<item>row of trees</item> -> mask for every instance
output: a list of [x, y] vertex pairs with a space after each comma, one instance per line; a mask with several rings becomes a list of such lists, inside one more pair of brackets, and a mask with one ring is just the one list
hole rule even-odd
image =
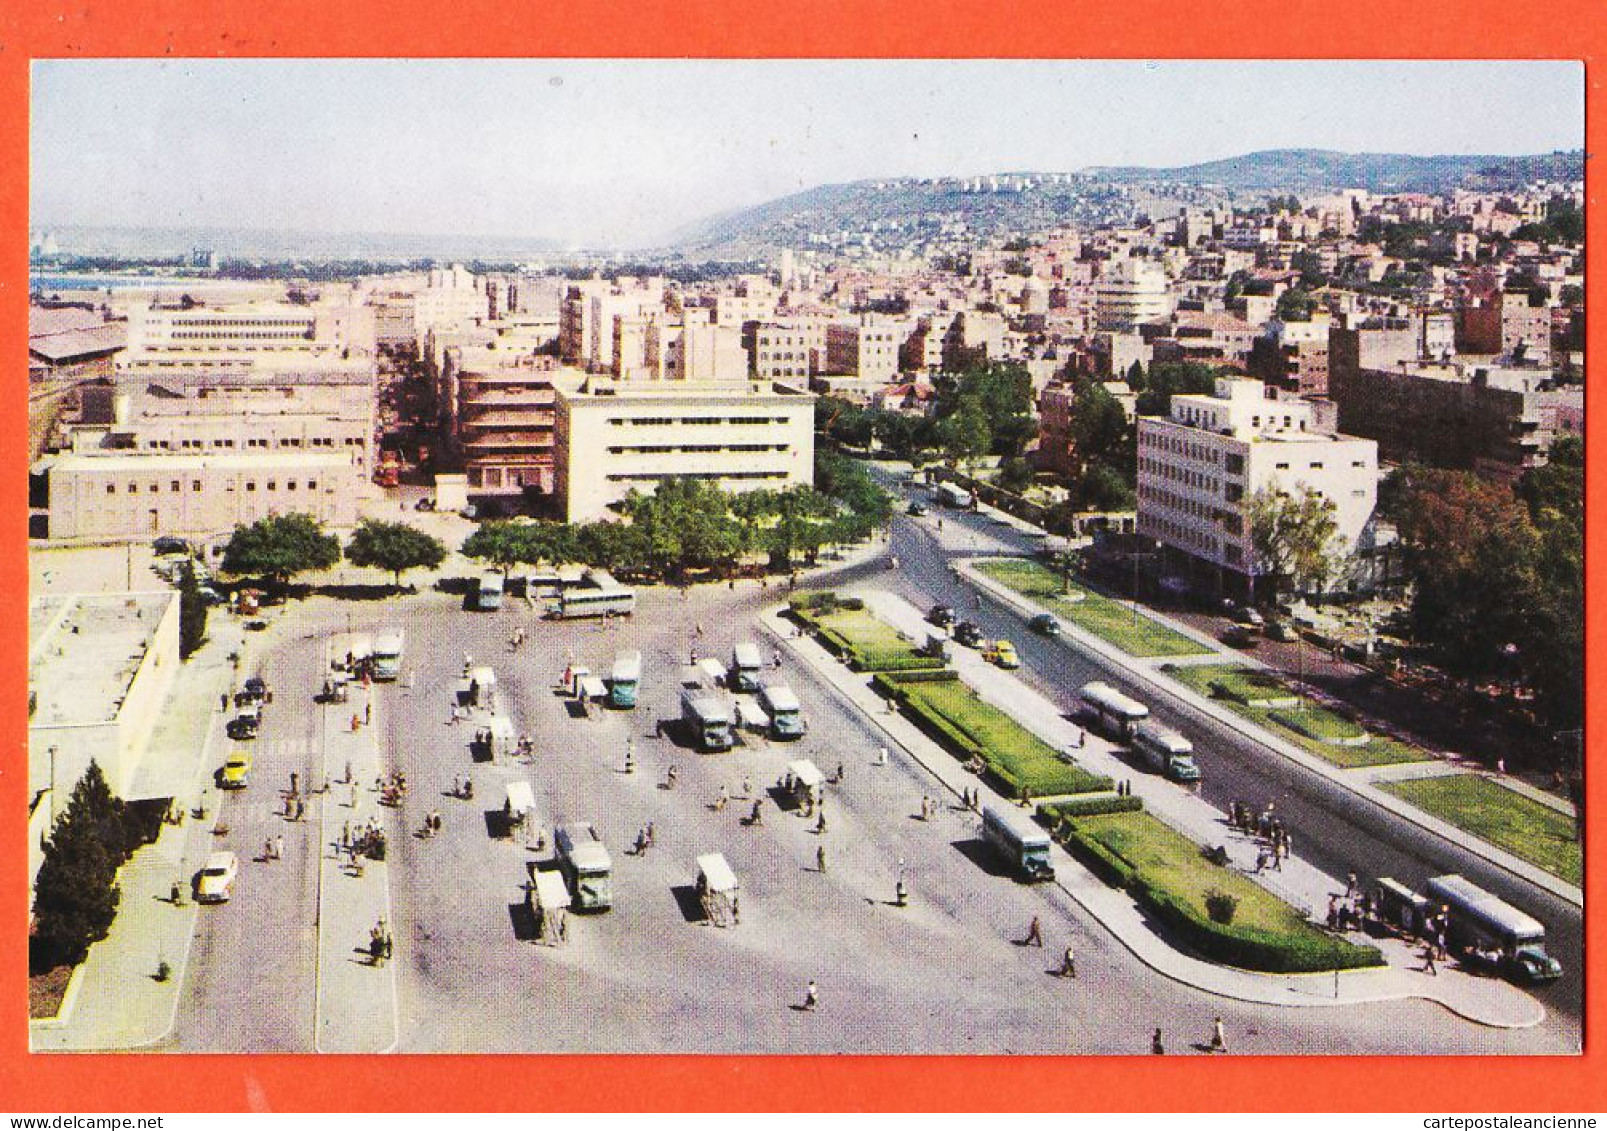
[[[318, 520], [307, 514], [272, 515], [250, 525], [237, 527], [224, 551], [222, 568], [229, 573], [264, 577], [282, 585], [298, 573], [332, 568], [342, 560], [343, 552], [338, 537], [325, 532]], [[344, 551], [344, 559], [357, 566], [379, 568], [392, 572], [394, 583], [400, 588], [402, 574], [416, 568], [436, 568], [446, 557], [446, 548], [440, 540], [406, 524], [366, 519], [356, 528]]]
[[1567, 729], [1581, 725], [1584, 699], [1584, 445], [1578, 437], [1568, 437], [1553, 444], [1548, 465], [1529, 471], [1514, 485], [1490, 481], [1462, 471], [1406, 467], [1388, 480], [1379, 500], [1399, 531], [1414, 592], [1410, 613], [1413, 634], [1445, 671], [1469, 681], [1513, 679], [1534, 690], [1541, 714], [1556, 727]]
[[36, 972], [81, 962], [92, 944], [107, 936], [121, 898], [116, 882], [117, 871], [135, 848], [146, 840], [146, 829], [111, 791], [99, 766], [92, 761], [70, 796], [44, 846], [43, 859], [35, 882], [34, 921], [30, 939], [30, 969]]

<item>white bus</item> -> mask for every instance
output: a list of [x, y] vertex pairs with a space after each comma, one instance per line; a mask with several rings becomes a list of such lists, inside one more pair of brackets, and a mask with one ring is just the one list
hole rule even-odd
[[580, 587], [566, 588], [560, 596], [555, 616], [564, 619], [617, 615], [629, 615], [635, 611], [635, 592], [622, 585], [606, 572], [599, 570], [588, 570]]
[[1123, 694], [1107, 683], [1093, 682], [1084, 686], [1080, 693], [1082, 713], [1107, 734], [1122, 740], [1132, 739], [1139, 723], [1148, 718], [1149, 710], [1145, 705]]
[[400, 675], [403, 657], [404, 643], [404, 634], [402, 629], [395, 629], [378, 634], [375, 638], [371, 655], [371, 674], [374, 681], [395, 681]]
[[939, 499], [944, 505], [959, 509], [971, 509], [973, 502], [973, 497], [970, 492], [954, 484], [945, 482], [937, 485], [937, 494]]
[[477, 589], [476, 608], [483, 611], [489, 611], [499, 609], [502, 603], [504, 584], [502, 577], [494, 574], [489, 574], [480, 578]]
[[1179, 733], [1150, 719], [1138, 724], [1134, 731], [1133, 747], [1153, 769], [1174, 781], [1187, 784], [1200, 782], [1202, 774], [1193, 756], [1192, 743]]

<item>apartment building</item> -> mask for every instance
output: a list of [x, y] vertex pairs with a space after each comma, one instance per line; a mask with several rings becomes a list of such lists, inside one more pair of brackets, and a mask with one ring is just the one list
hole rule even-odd
[[824, 322], [812, 319], [799, 319], [775, 323], [749, 325], [748, 346], [754, 378], [760, 381], [781, 381], [794, 384], [806, 384], [811, 377], [825, 369], [826, 331]]
[[856, 320], [831, 322], [826, 328], [826, 374], [851, 377], [868, 384], [879, 384], [897, 378], [903, 336], [894, 320], [873, 315], [860, 315]]
[[1160, 265], [1146, 260], [1125, 259], [1115, 261], [1107, 272], [1095, 285], [1095, 309], [1098, 328], [1102, 330], [1131, 331], [1139, 325], [1164, 319], [1171, 313], [1172, 301], [1165, 272]]
[[1551, 312], [1547, 306], [1531, 306], [1529, 294], [1497, 291], [1471, 299], [1459, 310], [1458, 347], [1464, 353], [1498, 355], [1541, 365], [1549, 365], [1551, 361]]
[[1265, 384], [1253, 379], [1221, 378], [1212, 395], [1174, 395], [1169, 416], [1138, 418], [1137, 527], [1139, 534], [1154, 539], [1204, 572], [1214, 573], [1225, 588], [1241, 591], [1251, 588], [1258, 569], [1249, 520], [1250, 499], [1264, 487], [1285, 493], [1306, 486], [1334, 504], [1338, 540], [1347, 552], [1370, 549], [1378, 476], [1378, 443], [1333, 430], [1322, 407], [1306, 400], [1268, 400]]
[[430, 270], [412, 296], [412, 317], [415, 335], [421, 339], [433, 331], [453, 331], [488, 320], [491, 316], [491, 298], [485, 281], [457, 263], [448, 268]]
[[814, 397], [791, 386], [775, 383], [616, 382], [592, 377], [576, 388], [557, 389], [555, 435], [558, 460], [554, 489], [567, 521], [580, 522], [609, 517], [611, 508], [634, 489], [650, 494], [665, 480], [693, 478], [711, 482], [727, 490], [778, 489], [813, 482]]
[[446, 370], [445, 437], [448, 454], [462, 468], [470, 495], [479, 499], [498, 498], [520, 501], [531, 493], [549, 494], [553, 489], [555, 473], [555, 383], [567, 375], [577, 381], [583, 376], [578, 370], [562, 368], [554, 357], [482, 348], [449, 350]]

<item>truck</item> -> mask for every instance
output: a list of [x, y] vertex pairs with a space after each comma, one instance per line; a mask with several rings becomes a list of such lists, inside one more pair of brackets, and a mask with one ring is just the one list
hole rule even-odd
[[738, 692], [757, 691], [760, 684], [760, 676], [763, 669], [763, 660], [758, 646], [751, 642], [742, 642], [734, 647], [726, 686]]
[[559, 867], [572, 896], [571, 907], [578, 911], [602, 911], [611, 908], [611, 859], [601, 839], [590, 822], [579, 822], [557, 827], [553, 833]]
[[1095, 681], [1083, 686], [1080, 692], [1080, 714], [1113, 738], [1123, 741], [1132, 739], [1139, 723], [1148, 718], [1149, 712], [1145, 705], [1121, 693], [1109, 684]]
[[759, 695], [759, 705], [769, 715], [771, 736], [779, 740], [790, 740], [802, 737], [807, 728], [801, 714], [801, 704], [792, 690], [785, 684], [765, 684]]
[[718, 697], [700, 689], [689, 689], [682, 692], [682, 722], [695, 746], [700, 750], [710, 752], [730, 750], [734, 742], [731, 714], [726, 704]]
[[1147, 720], [1138, 724], [1134, 730], [1132, 747], [1144, 760], [1151, 769], [1176, 782], [1187, 784], [1199, 783], [1203, 775], [1194, 759], [1192, 743], [1179, 733], [1152, 720]]
[[375, 681], [394, 681], [399, 678], [402, 664], [404, 644], [404, 631], [398, 628], [380, 633], [376, 636], [372, 647], [370, 668], [372, 677]]
[[1481, 960], [1515, 981], [1534, 983], [1554, 981], [1562, 975], [1562, 967], [1545, 949], [1545, 929], [1539, 921], [1454, 873], [1429, 879], [1423, 889], [1431, 916], [1442, 913], [1446, 918], [1447, 941], [1475, 961]]
[[1022, 815], [984, 805], [982, 819], [982, 838], [1001, 855], [1019, 877], [1029, 882], [1054, 879], [1054, 869], [1049, 857], [1051, 841], [1048, 833]]
[[609, 685], [609, 700], [613, 706], [626, 709], [633, 708], [637, 702], [641, 671], [642, 660], [640, 651], [631, 650], [622, 653], [617, 657], [613, 665]]

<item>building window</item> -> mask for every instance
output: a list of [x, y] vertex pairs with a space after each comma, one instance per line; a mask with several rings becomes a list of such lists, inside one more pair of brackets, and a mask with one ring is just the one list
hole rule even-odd
[[249, 492], [254, 492], [256, 489], [256, 485], [255, 481], [247, 481], [244, 488]]
[[116, 495], [116, 488], [115, 484], [109, 483], [106, 486], [106, 493], [109, 495]]
[[266, 489], [270, 491], [276, 490], [276, 480], [268, 480], [266, 485]]
[[201, 480], [197, 479], [192, 481], [192, 491], [197, 492], [201, 491], [202, 487]]
[[175, 493], [179, 492], [181, 489], [181, 481], [175, 480], [170, 482], [170, 490]]

